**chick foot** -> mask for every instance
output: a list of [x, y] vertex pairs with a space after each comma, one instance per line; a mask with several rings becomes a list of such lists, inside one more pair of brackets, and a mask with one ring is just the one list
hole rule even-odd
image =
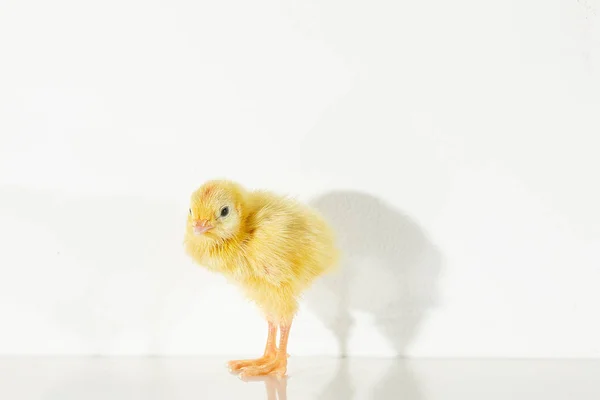
[[250, 367], [257, 367], [265, 365], [271, 362], [275, 359], [275, 355], [266, 355], [258, 359], [236, 360], [232, 360], [227, 363], [228, 368], [232, 372], [237, 372], [243, 369]]
[[239, 377], [243, 379], [257, 376], [273, 375], [280, 378], [285, 377], [287, 370], [287, 355], [285, 356], [280, 356], [265, 363], [261, 365], [256, 365], [248, 366], [242, 369]]
[[277, 352], [276, 347], [276, 343], [277, 326], [273, 323], [269, 321], [268, 326], [268, 336], [267, 341], [263, 355], [261, 358], [253, 359], [239, 360], [235, 360], [229, 361], [227, 365], [230, 371], [235, 373], [245, 368], [252, 367], [256, 367], [261, 366], [273, 361], [276, 357]]

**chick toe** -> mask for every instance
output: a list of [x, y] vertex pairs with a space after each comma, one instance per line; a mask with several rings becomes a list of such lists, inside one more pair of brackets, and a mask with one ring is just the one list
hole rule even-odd
[[274, 359], [274, 356], [266, 355], [258, 359], [236, 360], [232, 360], [227, 363], [227, 366], [230, 371], [235, 372], [239, 371], [246, 368], [251, 367], [261, 366], [266, 364], [270, 362]]
[[287, 370], [287, 358], [279, 358], [279, 357], [262, 365], [250, 366], [244, 368], [240, 374], [240, 376], [242, 379], [255, 376], [274, 375], [278, 377], [285, 377]]

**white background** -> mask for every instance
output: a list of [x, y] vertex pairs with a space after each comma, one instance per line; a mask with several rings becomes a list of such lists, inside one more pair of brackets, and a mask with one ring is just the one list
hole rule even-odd
[[342, 275], [321, 280], [306, 296], [289, 340], [291, 355], [327, 354], [437, 356], [564, 357], [600, 357], [600, 158], [600, 4], [599, 0], [429, 1], [160, 1], [110, 0], [102, 2], [2, 0], [0, 20], [0, 354], [256, 354], [262, 351], [267, 328], [256, 310], [221, 278], [194, 265], [183, 253], [182, 240], [189, 193], [206, 179], [228, 177], [249, 186], [293, 194], [319, 207], [337, 228], [345, 255]]

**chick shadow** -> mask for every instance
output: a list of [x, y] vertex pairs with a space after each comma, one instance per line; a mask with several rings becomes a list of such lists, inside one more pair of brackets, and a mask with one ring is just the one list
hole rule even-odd
[[[437, 282], [442, 266], [442, 258], [440, 252], [414, 220], [372, 195], [355, 191], [333, 191], [314, 199], [311, 203], [328, 221], [336, 232], [338, 245], [342, 254], [338, 271], [322, 277], [305, 296], [305, 303], [335, 336], [339, 345], [338, 355], [343, 358], [348, 355], [351, 332], [354, 322], [352, 312], [361, 312], [372, 316], [376, 327], [392, 348], [396, 358], [404, 358], [418, 335], [420, 326], [429, 311], [437, 303]], [[404, 361], [394, 360], [374, 390], [386, 393], [409, 390], [413, 398], [420, 398], [418, 387], [410, 369]], [[334, 377], [322, 394], [322, 398], [351, 398], [352, 391], [348, 363], [342, 360]]]

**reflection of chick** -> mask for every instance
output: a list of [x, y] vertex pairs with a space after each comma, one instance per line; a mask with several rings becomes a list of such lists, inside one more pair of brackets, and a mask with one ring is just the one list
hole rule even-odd
[[[331, 230], [320, 216], [313, 210], [293, 200], [262, 191], [247, 191], [238, 184], [228, 181], [208, 181], [192, 194], [185, 238], [186, 251], [195, 261], [213, 271], [221, 273], [242, 288], [246, 296], [261, 308], [269, 324], [267, 344], [263, 355], [260, 359], [231, 361], [228, 365], [232, 371], [241, 372], [243, 377], [272, 374], [284, 376], [287, 369], [287, 342], [291, 324], [298, 307], [298, 297], [317, 277], [333, 268], [336, 264], [338, 256]], [[276, 347], [276, 336], [278, 326], [280, 331], [280, 344]]]
[[273, 376], [257, 376], [257, 377], [246, 379], [249, 381], [263, 381], [264, 383], [267, 395], [267, 400], [287, 400], [287, 380], [285, 377], [279, 379]]

